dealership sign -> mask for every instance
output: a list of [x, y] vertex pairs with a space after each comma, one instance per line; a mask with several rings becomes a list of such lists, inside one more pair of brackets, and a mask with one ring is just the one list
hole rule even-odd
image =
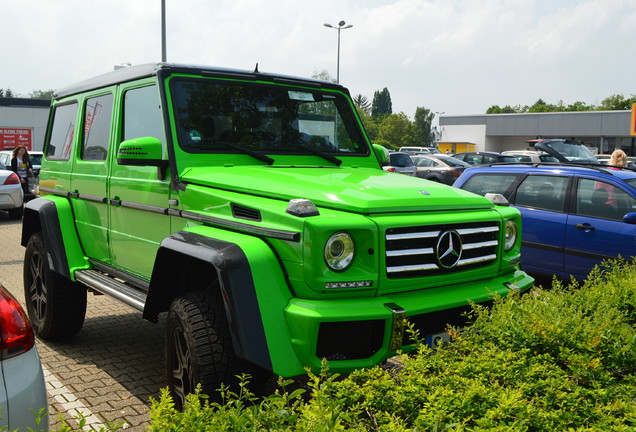
[[11, 149], [15, 148], [19, 145], [24, 145], [28, 150], [32, 150], [32, 129], [1, 128], [0, 129], [0, 150]]

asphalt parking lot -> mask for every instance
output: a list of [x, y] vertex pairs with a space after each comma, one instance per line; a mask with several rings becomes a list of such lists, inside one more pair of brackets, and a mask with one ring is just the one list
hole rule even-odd
[[[59, 412], [68, 419], [80, 411], [86, 416], [88, 425], [97, 428], [107, 423], [125, 423], [124, 428], [129, 431], [145, 431], [149, 423], [150, 397], [158, 398], [160, 389], [166, 385], [163, 364], [163, 322], [152, 324], [142, 320], [140, 313], [106, 296], [97, 296], [89, 293], [86, 319], [82, 330], [73, 338], [60, 342], [37, 341], [37, 348], [41, 358], [46, 377], [49, 394], [50, 422], [52, 427], [58, 422], [57, 417]], [[24, 305], [24, 297], [22, 277], [24, 249], [20, 244], [21, 220], [10, 220], [6, 212], [0, 211], [0, 282]]]

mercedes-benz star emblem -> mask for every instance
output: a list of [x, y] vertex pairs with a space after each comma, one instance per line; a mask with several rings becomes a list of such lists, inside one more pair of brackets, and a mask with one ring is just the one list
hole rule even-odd
[[436, 256], [438, 264], [443, 268], [448, 269], [455, 267], [460, 261], [462, 253], [462, 243], [460, 235], [457, 231], [445, 231], [439, 236], [436, 247]]

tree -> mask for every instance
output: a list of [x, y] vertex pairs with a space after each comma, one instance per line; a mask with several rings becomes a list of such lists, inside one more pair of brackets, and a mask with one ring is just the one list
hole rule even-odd
[[353, 98], [353, 102], [355, 106], [355, 107], [368, 113], [370, 112], [371, 106], [370, 101], [369, 103], [368, 98], [360, 94], [358, 94]]
[[636, 103], [636, 96], [632, 95], [632, 97], [627, 99], [622, 95], [616, 94], [603, 99], [600, 105], [597, 109], [600, 110], [631, 110], [632, 104]]
[[386, 87], [381, 91], [375, 91], [372, 103], [371, 110], [372, 117], [376, 118], [392, 114], [392, 104], [390, 94]]
[[50, 89], [51, 90], [36, 90], [30, 93], [29, 97], [33, 99], [41, 99], [50, 100], [53, 98], [53, 94], [54, 90]]
[[323, 70], [319, 71], [315, 71], [312, 75], [313, 80], [314, 79], [336, 83], [336, 79], [332, 77], [331, 76], [327, 70]]
[[0, 89], [0, 98], [11, 98], [16, 97], [11, 89], [7, 88], [9, 89]]
[[390, 143], [387, 147], [396, 149], [402, 146], [409, 146], [416, 142], [415, 129], [413, 124], [408, 117], [402, 111], [398, 114], [390, 114], [383, 117], [379, 126], [379, 139], [380, 143]]
[[433, 141], [431, 134], [431, 130], [432, 124], [434, 118], [434, 114], [428, 109], [424, 107], [417, 107], [415, 112], [414, 119], [414, 131], [415, 141], [423, 143], [427, 146], [431, 145]]

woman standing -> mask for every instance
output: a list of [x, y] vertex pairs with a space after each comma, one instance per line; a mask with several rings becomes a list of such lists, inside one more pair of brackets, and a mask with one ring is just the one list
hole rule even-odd
[[20, 179], [21, 184], [24, 194], [29, 194], [28, 181], [28, 176], [33, 174], [33, 167], [30, 161], [27, 149], [24, 145], [18, 145], [13, 151], [13, 156], [11, 160], [11, 164], [10, 169], [17, 174]]

